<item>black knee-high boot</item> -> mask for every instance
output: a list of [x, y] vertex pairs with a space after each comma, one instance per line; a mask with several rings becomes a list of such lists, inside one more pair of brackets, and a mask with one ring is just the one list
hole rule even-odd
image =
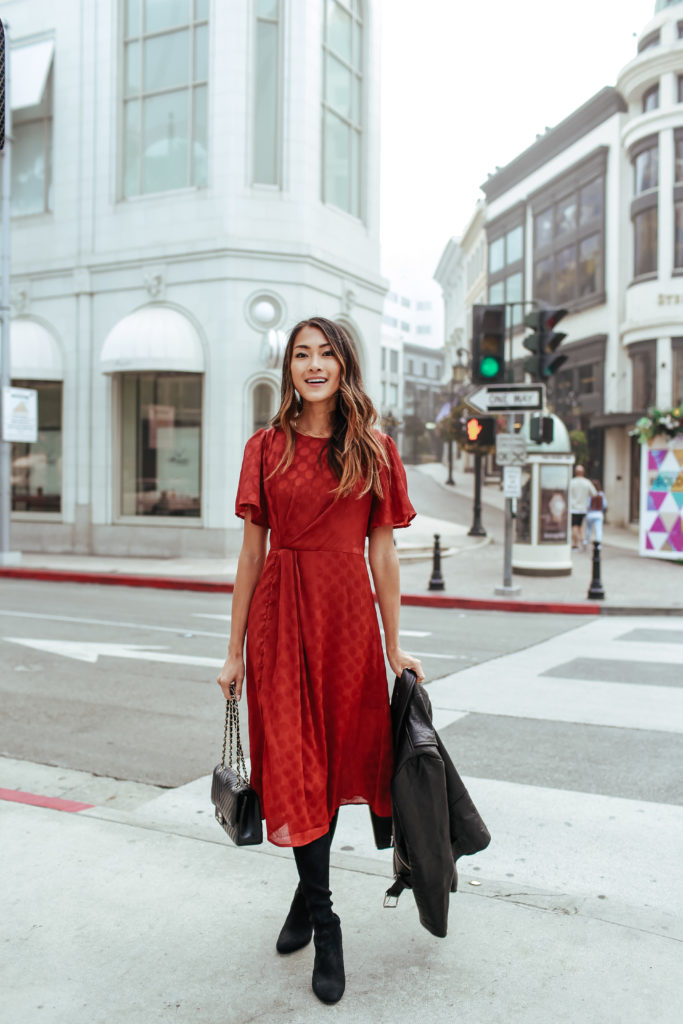
[[[311, 940], [313, 933], [313, 923], [300, 882], [295, 891], [290, 909], [276, 942], [276, 950], [282, 954], [290, 954], [307, 945]], [[331, 820], [328, 834], [330, 844], [334, 835], [338, 818], [338, 810]]]
[[341, 999], [345, 986], [345, 979], [341, 929], [338, 916], [333, 913], [329, 880], [329, 869], [331, 836], [329, 832], [306, 846], [293, 848], [304, 896], [313, 923], [315, 954], [312, 982], [313, 989], [318, 998], [325, 1003], [336, 1003]]

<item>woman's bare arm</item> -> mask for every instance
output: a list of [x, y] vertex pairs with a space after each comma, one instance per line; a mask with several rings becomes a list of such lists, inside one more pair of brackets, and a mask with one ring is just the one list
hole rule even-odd
[[421, 662], [403, 651], [399, 645], [400, 583], [400, 574], [398, 557], [393, 541], [393, 529], [389, 526], [382, 526], [371, 529], [369, 540], [369, 562], [384, 630], [386, 654], [393, 672], [399, 677], [404, 668], [411, 668], [416, 672], [419, 682], [425, 680]]
[[244, 652], [244, 644], [249, 610], [254, 591], [262, 572], [266, 554], [267, 529], [251, 522], [250, 512], [246, 514], [244, 522], [244, 532], [243, 541], [239, 557], [232, 602], [231, 626], [227, 657], [217, 680], [226, 698], [231, 697], [230, 688], [231, 684], [235, 683], [235, 695], [240, 699], [245, 675]]

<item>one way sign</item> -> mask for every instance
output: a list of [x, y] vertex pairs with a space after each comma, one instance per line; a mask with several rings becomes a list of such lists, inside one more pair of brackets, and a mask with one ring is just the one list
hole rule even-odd
[[544, 407], [544, 386], [540, 384], [508, 384], [504, 385], [490, 385], [476, 391], [465, 399], [466, 404], [477, 411], [483, 413], [527, 411], [541, 411]]

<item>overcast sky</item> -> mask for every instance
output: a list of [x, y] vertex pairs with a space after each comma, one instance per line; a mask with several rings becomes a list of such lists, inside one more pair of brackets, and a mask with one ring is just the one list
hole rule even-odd
[[550, 126], [554, 126], [604, 86], [614, 86], [620, 69], [636, 54], [636, 37], [654, 14], [655, 0], [457, 0], [382, 0], [382, 150], [381, 201], [383, 265], [384, 273], [406, 272], [417, 278], [430, 278], [449, 236], [459, 235], [469, 219], [488, 173], [507, 163]]

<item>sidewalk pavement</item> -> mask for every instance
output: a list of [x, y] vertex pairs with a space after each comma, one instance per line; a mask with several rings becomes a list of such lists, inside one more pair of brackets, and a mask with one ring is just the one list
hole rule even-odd
[[[469, 780], [495, 838], [482, 855], [460, 860], [460, 891], [451, 898], [448, 937], [437, 940], [420, 926], [411, 891], [404, 892], [397, 909], [383, 909], [382, 900], [391, 875], [389, 851], [374, 851], [366, 807], [343, 807], [333, 847], [331, 885], [343, 926], [348, 989], [338, 1007], [324, 1008], [311, 992], [312, 945], [286, 958], [275, 954], [274, 942], [287, 910], [296, 879], [292, 853], [268, 845], [235, 849], [212, 818], [207, 777], [170, 791], [97, 777], [81, 772], [2, 759], [3, 785], [71, 800], [73, 813], [19, 802], [0, 802], [5, 892], [0, 927], [4, 950], [0, 971], [4, 1019], [13, 1024], [191, 1024], [307, 1024], [325, 1017], [351, 1024], [440, 1024], [463, 1018], [475, 1024], [547, 1024], [677, 1022], [680, 931], [668, 881], [675, 877], [674, 843], [665, 844], [646, 871], [647, 891], [633, 873], [633, 859], [618, 848], [608, 874], [587, 849], [555, 852], [561, 863], [544, 864], [533, 857], [541, 817], [549, 812], [541, 789], [537, 811], [487, 804], [486, 780]], [[520, 843], [529, 853], [525, 879], [510, 876], [511, 864], [519, 864]], [[563, 876], [560, 892], [547, 879]]]
[[[422, 510], [438, 505], [439, 517], [419, 512], [409, 529], [395, 532], [401, 567], [401, 586], [404, 603], [422, 603], [440, 607], [456, 604], [482, 608], [525, 611], [623, 612], [683, 615], [683, 563], [640, 557], [637, 533], [606, 524], [603, 538], [601, 575], [605, 598], [600, 603], [586, 599], [592, 576], [592, 551], [572, 551], [573, 570], [570, 576], [544, 577], [513, 575], [513, 584], [520, 586], [520, 594], [507, 600], [495, 595], [495, 588], [503, 583], [503, 538], [501, 521], [504, 499], [498, 483], [482, 487], [482, 519], [487, 537], [469, 537], [474, 475], [454, 470], [455, 487], [445, 485], [446, 469], [440, 462], [407, 467], [413, 503]], [[93, 582], [181, 589], [231, 590], [236, 573], [238, 550], [228, 552], [225, 559], [153, 558], [24, 553], [18, 568], [0, 568], [0, 575], [80, 582]], [[442, 573], [446, 586], [442, 593], [429, 592], [433, 544], [438, 532], [442, 549]], [[463, 495], [468, 499], [467, 522], [463, 522]], [[420, 481], [424, 481], [425, 495], [421, 494]], [[456, 512], [454, 496], [460, 498]]]

